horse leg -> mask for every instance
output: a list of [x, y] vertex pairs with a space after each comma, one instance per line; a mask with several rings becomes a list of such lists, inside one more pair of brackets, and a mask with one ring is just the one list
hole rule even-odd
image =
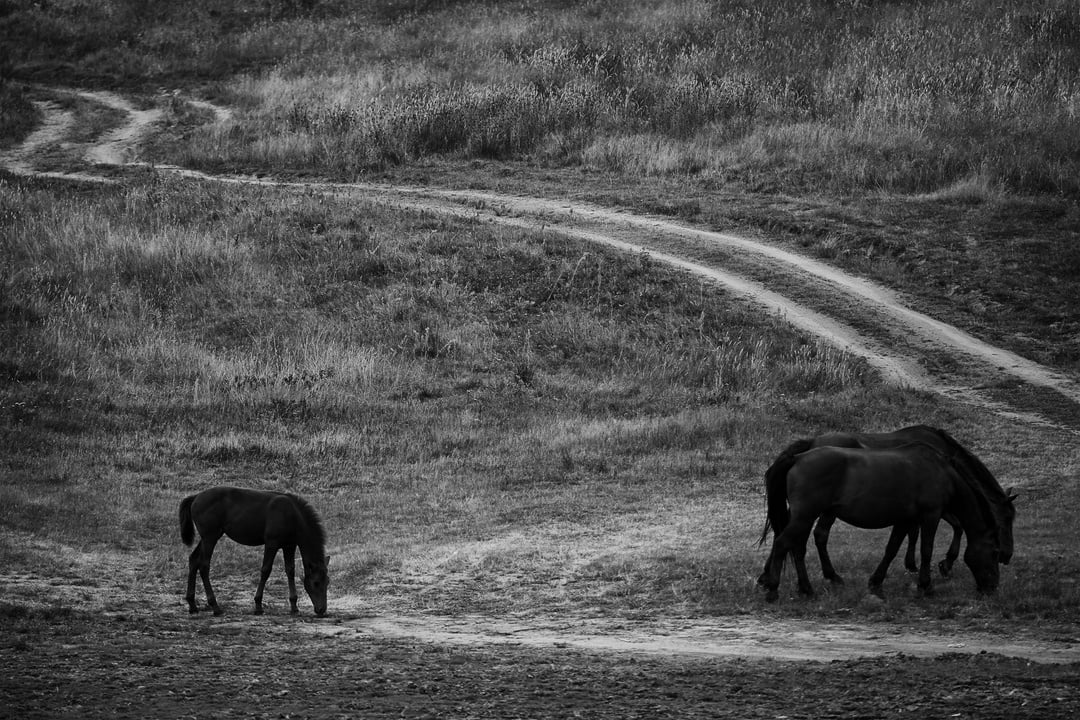
[[773, 558], [772, 552], [770, 552], [766, 559], [764, 567], [762, 572], [757, 579], [757, 584], [766, 588], [770, 574], [770, 570]]
[[914, 573], [918, 571], [918, 564], [916, 560], [916, 548], [918, 536], [918, 526], [913, 526], [908, 534], [908, 544], [904, 559], [905, 568], [910, 572]]
[[797, 539], [791, 551], [793, 562], [795, 566], [797, 574], [799, 593], [807, 597], [813, 597], [815, 593], [807, 573], [805, 562], [806, 548], [810, 533], [808, 532], [801, 538], [801, 542]]
[[960, 547], [963, 531], [958, 521], [951, 517], [942, 518], [951, 525], [953, 529], [953, 536], [945, 558], [940, 562], [938, 566], [940, 574], [944, 577], [949, 577], [953, 566], [958, 558], [960, 553]]
[[299, 611], [297, 606], [298, 598], [295, 583], [295, 546], [290, 545], [283, 548], [283, 555], [285, 566], [285, 572], [287, 577], [289, 589], [289, 599], [291, 607], [290, 614], [298, 614]]
[[813, 534], [814, 540], [818, 553], [823, 575], [829, 581], [836, 584], [843, 584], [843, 579], [838, 574], [832, 564], [827, 548], [827, 544], [831, 528], [835, 521], [835, 516], [827, 514], [821, 516], [814, 527]]
[[901, 526], [894, 526], [890, 535], [883, 558], [869, 579], [869, 589], [871, 593], [879, 597], [884, 597], [882, 587], [890, 566], [898, 553], [905, 537], [910, 535], [908, 529]]
[[[220, 616], [224, 612], [218, 604], [216, 600], [216, 596], [212, 588], [209, 575], [210, 562], [219, 537], [208, 536], [204, 536], [199, 543], [199, 547], [201, 551], [199, 558], [198, 570], [201, 577], [206, 595], [208, 605], [212, 610], [215, 616]], [[193, 602], [193, 589], [190, 594]]]
[[764, 583], [766, 590], [766, 601], [775, 602], [779, 596], [778, 591], [780, 576], [786, 556], [791, 552], [799, 577], [799, 589], [802, 594], [813, 595], [813, 589], [806, 574], [805, 565], [805, 549], [812, 527], [813, 520], [807, 521], [792, 519], [786, 528], [775, 537], [768, 565], [767, 576]]
[[272, 571], [273, 566], [278, 547], [274, 544], [267, 542], [264, 547], [264, 553], [263, 562], [261, 568], [260, 581], [254, 599], [256, 615], [261, 615], [263, 611], [262, 603], [265, 585]]
[[923, 523], [921, 531], [922, 537], [920, 550], [921, 554], [921, 561], [918, 578], [918, 589], [925, 596], [933, 596], [931, 569], [933, 558], [933, 546], [937, 528], [940, 518], [936, 517]]
[[200, 569], [202, 560], [202, 542], [200, 541], [191, 553], [189, 557], [189, 572], [187, 582], [187, 590], [185, 598], [188, 604], [190, 614], [195, 614], [199, 612], [195, 599], [196, 576]]

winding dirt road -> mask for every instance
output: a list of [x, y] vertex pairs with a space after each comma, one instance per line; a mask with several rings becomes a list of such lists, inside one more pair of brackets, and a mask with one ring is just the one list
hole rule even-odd
[[[366, 184], [287, 182], [236, 176], [214, 176], [192, 170], [156, 165], [156, 170], [216, 183], [256, 184], [344, 195], [412, 210], [441, 213], [541, 232], [555, 232], [633, 253], [641, 253], [718, 284], [747, 301], [836, 346], [864, 358], [890, 382], [949, 395], [1035, 421], [1040, 420], [990, 402], [971, 388], [977, 381], [1003, 375], [1048, 388], [1080, 404], [1080, 386], [1075, 379], [977, 339], [960, 330], [910, 308], [892, 291], [819, 262], [751, 239], [569, 201], [510, 196], [484, 192]], [[626, 627], [609, 620], [522, 618], [443, 618], [363, 614], [362, 598], [337, 598], [330, 622], [302, 624], [303, 631], [343, 639], [367, 637], [409, 638], [449, 645], [517, 645], [541, 648], [562, 647], [653, 655], [833, 660], [900, 654], [919, 656], [990, 652], [1042, 663], [1080, 663], [1080, 645], [1072, 641], [1056, 643], [971, 632], [941, 637], [932, 634], [826, 622], [781, 622], [749, 618], [677, 622], [662, 620]], [[41, 170], [38, 161], [44, 153], [69, 141], [75, 117], [55, 102], [38, 103], [45, 122], [20, 145], [0, 154], [0, 165], [14, 175], [55, 177], [101, 183], [115, 182], [115, 176], [97, 171], [104, 166], [139, 165], [139, 142], [153, 132], [162, 115], [158, 110], [139, 111], [118, 94], [78, 92], [79, 96], [122, 112], [128, 121], [80, 150], [87, 167], [74, 171]], [[695, 257], [717, 248], [804, 280], [878, 318], [873, 335], [856, 329], [842, 319], [791, 299], [747, 275], [709, 264]], [[52, 601], [67, 590], [53, 578], [9, 574], [0, 580], [12, 597], [33, 605], [42, 596]], [[947, 377], [932, 374], [920, 363], [920, 352], [927, 347], [956, 359], [971, 370], [964, 376]], [[131, 593], [121, 572], [113, 587], [99, 588], [105, 597]], [[142, 598], [146, 607], [179, 606], [179, 596]], [[220, 123], [230, 122], [229, 112], [204, 103]], [[85, 559], [99, 577], [101, 557]], [[127, 568], [131, 558], [113, 558], [117, 568]]]
[[[359, 183], [288, 182], [262, 178], [214, 175], [172, 166], [154, 165], [158, 171], [211, 182], [260, 185], [348, 195], [405, 209], [446, 214], [540, 232], [555, 232], [629, 253], [647, 253], [649, 257], [720, 285], [746, 301], [839, 348], [865, 359], [889, 382], [943, 394], [1033, 422], [1045, 422], [1042, 418], [990, 400], [976, 389], [1009, 378], [1049, 389], [1080, 405], [1080, 381], [974, 337], [964, 331], [908, 307], [894, 291], [821, 262], [756, 240], [577, 202], [483, 192]], [[138, 160], [140, 142], [151, 134], [164, 115], [159, 109], [140, 110], [115, 93], [78, 91], [79, 96], [123, 113], [128, 121], [86, 146], [82, 157], [93, 166], [146, 165]], [[718, 249], [817, 287], [833, 299], [827, 306], [844, 305], [857, 308], [863, 325], [872, 325], [873, 335], [855, 328], [836, 313], [814, 308], [777, 291], [748, 276], [694, 258]], [[46, 120], [23, 144], [0, 156], [0, 164], [13, 173], [109, 182], [108, 176], [85, 171], [40, 173], [33, 160], [44, 149], [64, 142], [74, 119], [52, 102], [38, 104]], [[923, 361], [932, 352], [960, 361], [951, 365], [964, 369], [947, 376], [928, 371]], [[230, 122], [230, 111], [198, 100], [197, 106], [212, 112], [216, 123]]]

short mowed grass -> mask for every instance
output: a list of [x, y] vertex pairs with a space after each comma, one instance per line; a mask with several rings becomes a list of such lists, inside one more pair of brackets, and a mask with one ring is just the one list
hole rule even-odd
[[[861, 362], [740, 304], [718, 289], [640, 256], [622, 256], [545, 232], [529, 232], [372, 205], [359, 198], [250, 187], [228, 187], [153, 176], [116, 187], [88, 188], [36, 182], [0, 184], [4, 263], [0, 352], [0, 430], [4, 447], [0, 554], [9, 568], [61, 572], [101, 556], [139, 579], [127, 589], [176, 593], [178, 612], [188, 551], [180, 543], [175, 511], [182, 496], [219, 483], [300, 492], [321, 511], [329, 533], [334, 594], [371, 607], [448, 612], [498, 612], [723, 613], [757, 611], [763, 603], [754, 586], [765, 552], [756, 545], [764, 521], [761, 472], [790, 439], [831, 428], [886, 429], [923, 421], [945, 426], [969, 442], [1006, 484], [1024, 485], [1015, 561], [996, 600], [976, 602], [968, 571], [943, 584], [937, 600], [916, 603], [897, 565], [888, 605], [862, 608], [863, 583], [886, 537], [837, 528], [834, 555], [851, 582], [808, 603], [784, 598], [781, 612], [989, 617], [1073, 617], [1078, 603], [1068, 554], [1077, 530], [1062, 523], [1075, 500], [1075, 452], [1064, 446], [1049, 454], [1046, 432], [886, 385]], [[260, 554], [223, 543], [215, 566], [224, 599], [246, 609]]]

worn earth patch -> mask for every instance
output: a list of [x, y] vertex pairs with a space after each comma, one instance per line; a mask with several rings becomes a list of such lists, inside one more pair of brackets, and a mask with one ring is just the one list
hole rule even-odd
[[321, 623], [306, 616], [237, 617], [219, 621], [206, 615], [145, 617], [69, 613], [15, 612], [8, 609], [0, 652], [0, 706], [4, 717], [32, 718], [79, 717], [367, 717], [744, 717], [950, 717], [1017, 718], [1075, 717], [1080, 711], [1080, 665], [1045, 665], [996, 655], [893, 656], [815, 663], [595, 651], [574, 647], [445, 644], [364, 633], [332, 638], [310, 630]]

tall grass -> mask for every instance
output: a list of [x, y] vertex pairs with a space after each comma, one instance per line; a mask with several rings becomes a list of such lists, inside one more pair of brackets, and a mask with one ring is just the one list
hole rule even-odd
[[279, 69], [241, 77], [231, 85], [235, 96], [250, 107], [250, 114], [227, 134], [202, 138], [193, 153], [229, 154], [239, 162], [331, 170], [346, 176], [435, 154], [523, 159], [640, 174], [686, 174], [772, 187], [931, 192], [975, 177], [1014, 192], [1076, 193], [1080, 83], [1080, 9], [1065, 0], [1018, 6], [976, 0], [917, 4], [782, 2], [763, 7], [684, 0], [673, 3], [607, 3], [586, 8], [551, 8], [532, 14], [484, 4], [465, 4], [399, 19], [362, 43], [334, 41], [319, 51], [315, 42], [329, 27], [314, 23], [296, 28], [312, 49], [289, 54]]
[[1011, 192], [1079, 194], [1080, 10], [1071, 0], [1007, 3], [982, 0], [882, 3], [787, 0], [763, 5], [697, 0], [586, 3], [318, 3], [311, 9], [243, 1], [224, 8], [196, 0], [161, 6], [127, 0], [109, 0], [74, 16], [53, 5], [17, 4], [0, 22], [12, 76], [40, 80], [122, 83], [148, 90], [209, 79], [247, 111], [229, 131], [203, 135], [180, 157], [193, 161], [353, 175], [434, 155], [505, 158], [592, 167], [616, 172], [690, 175], [766, 189], [928, 193], [976, 178]]

